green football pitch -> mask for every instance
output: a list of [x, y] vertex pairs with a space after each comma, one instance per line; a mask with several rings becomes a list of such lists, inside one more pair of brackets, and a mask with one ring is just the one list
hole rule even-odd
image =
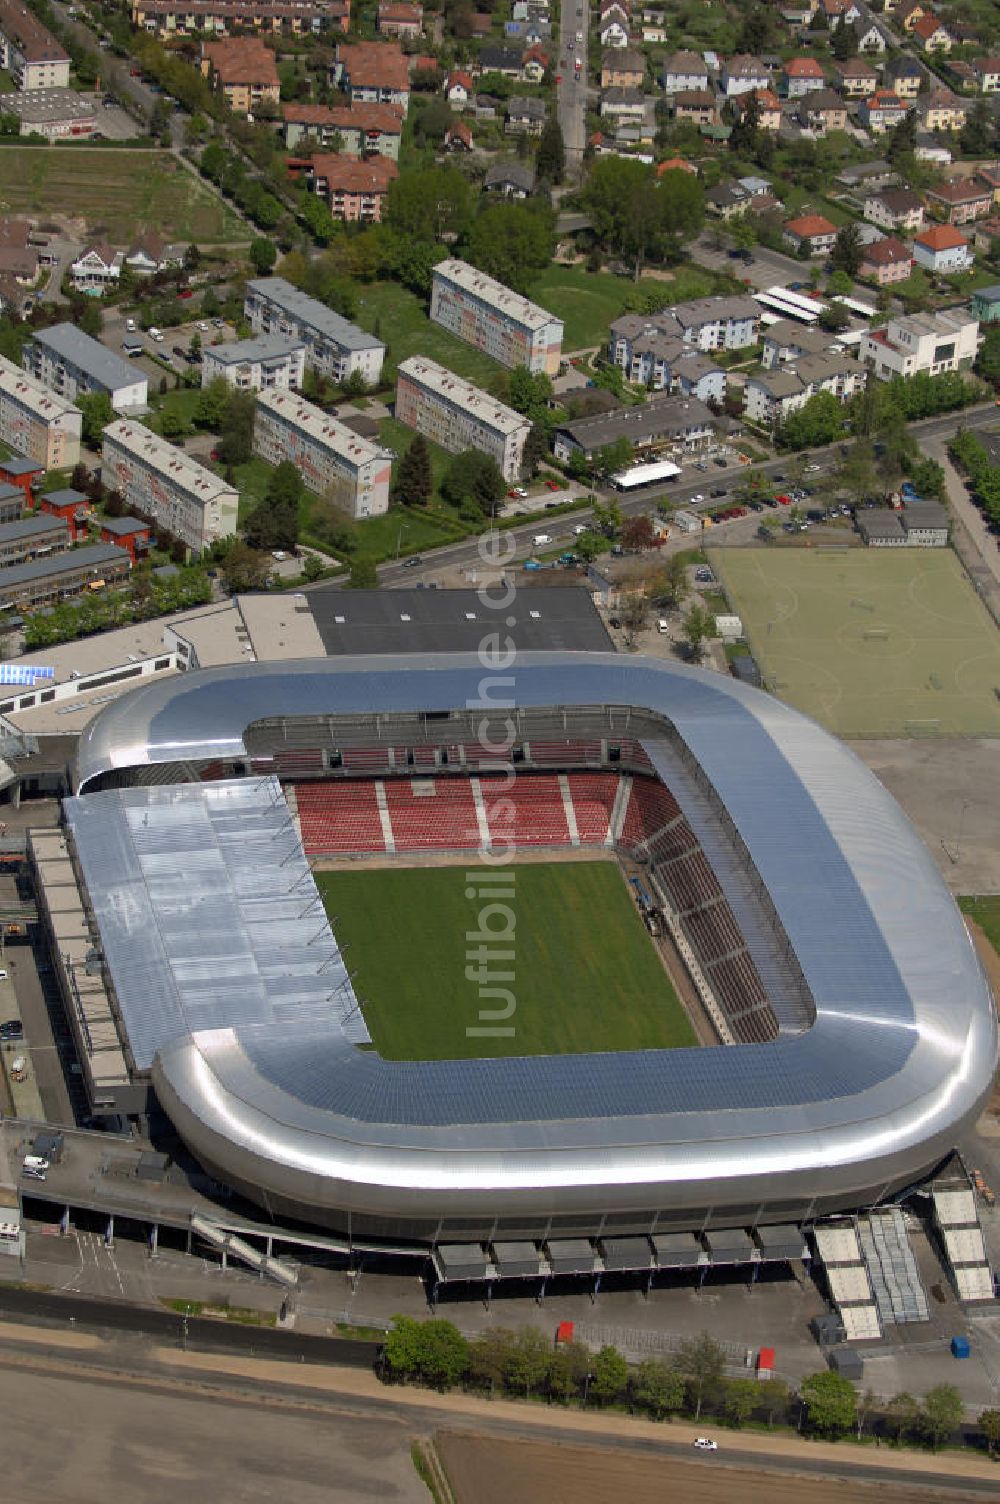
[[695, 1045], [696, 1037], [615, 862], [530, 863], [503, 869], [514, 877], [503, 903], [514, 919], [496, 913], [483, 924], [514, 929], [512, 961], [490, 961], [491, 969], [513, 972], [512, 980], [485, 984], [509, 989], [515, 1002], [510, 1017], [488, 1027], [511, 1028], [512, 1034], [491, 1036], [466, 1032], [481, 1027], [480, 1008], [509, 1008], [509, 1000], [481, 999], [478, 979], [465, 977], [479, 963], [466, 953], [475, 949], [480, 912], [494, 899], [479, 896], [493, 870], [469, 860], [478, 885], [469, 899], [466, 867], [373, 869], [316, 873], [316, 881], [351, 972], [374, 1047], [387, 1059], [413, 1060], [659, 1049]]
[[950, 549], [723, 549], [711, 550], [711, 560], [745, 632], [768, 689], [842, 736], [959, 735], [1000, 736], [1000, 635]]

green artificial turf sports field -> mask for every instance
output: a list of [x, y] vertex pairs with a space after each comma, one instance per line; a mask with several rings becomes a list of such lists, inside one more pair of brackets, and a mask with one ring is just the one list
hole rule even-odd
[[[500, 983], [515, 994], [511, 1036], [481, 1037], [465, 1032], [480, 1025], [479, 1007], [503, 1007], [501, 1002], [480, 1000], [478, 982], [466, 980], [467, 953], [477, 942], [465, 940], [487, 899], [466, 897], [466, 866], [435, 868], [390, 868], [316, 873], [316, 880], [339, 942], [347, 947], [347, 960], [375, 1048], [386, 1058], [412, 1060], [674, 1048], [696, 1044], [694, 1032], [640, 918], [618, 865], [599, 861], [516, 865], [509, 907], [514, 916], [514, 940], [513, 981]], [[469, 868], [488, 881], [488, 872], [470, 855]]]

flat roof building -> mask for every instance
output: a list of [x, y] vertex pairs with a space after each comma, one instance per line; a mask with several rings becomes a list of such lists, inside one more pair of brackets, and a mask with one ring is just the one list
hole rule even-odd
[[388, 510], [391, 473], [391, 455], [306, 400], [287, 392], [262, 390], [258, 399], [254, 427], [254, 451], [271, 464], [292, 461], [308, 489], [329, 499], [348, 516], [355, 519], [385, 514]]
[[69, 530], [64, 520], [45, 513], [36, 514], [0, 525], [0, 567], [7, 568], [46, 554], [63, 551], [69, 546], [70, 539]]
[[527, 366], [532, 372], [558, 373], [564, 329], [563, 323], [552, 314], [466, 262], [451, 257], [433, 267], [430, 318], [466, 342], [483, 351], [507, 367]]
[[27, 498], [23, 486], [0, 480], [0, 525], [7, 524], [19, 520], [23, 514]]
[[102, 475], [105, 485], [121, 492], [129, 509], [152, 521], [155, 526], [165, 528], [188, 547], [198, 552], [220, 539], [232, 536], [237, 524], [238, 496], [237, 489], [137, 422], [118, 420], [105, 428], [102, 438]]
[[491, 455], [496, 461], [505, 480], [516, 480], [520, 474], [524, 446], [531, 426], [526, 417], [436, 363], [421, 356], [413, 356], [401, 363], [398, 369], [395, 415], [398, 420], [455, 454], [472, 449]]
[[0, 569], [0, 610], [35, 607], [60, 601], [119, 582], [127, 578], [131, 569], [131, 560], [127, 552], [111, 545], [99, 543], [33, 560], [13, 567]]
[[145, 407], [148, 396], [148, 379], [141, 372], [71, 323], [65, 322], [36, 332], [24, 346], [22, 360], [25, 370], [53, 392], [72, 403], [80, 395], [106, 392], [115, 411], [123, 412]]
[[239, 390], [257, 391], [297, 389], [301, 386], [305, 367], [305, 346], [300, 338], [279, 334], [267, 334], [246, 340], [204, 347], [202, 365], [202, 386], [220, 378]]
[[0, 356], [0, 440], [47, 469], [73, 466], [79, 461], [82, 414], [72, 403], [57, 395], [5, 357]]
[[66, 88], [49, 87], [38, 89], [25, 89], [8, 97], [6, 108], [20, 119], [20, 135], [41, 135], [49, 140], [72, 139], [86, 139], [96, 134], [97, 112], [95, 105], [96, 95], [85, 96]]
[[554, 452], [557, 458], [568, 460], [574, 452], [582, 453], [588, 459], [602, 449], [623, 439], [628, 440], [636, 449], [653, 449], [669, 444], [681, 445], [686, 448], [697, 448], [706, 443], [713, 430], [713, 415], [706, 405], [697, 398], [683, 398], [667, 394], [648, 399], [645, 403], [617, 409], [560, 425], [554, 435]]
[[246, 286], [244, 312], [255, 334], [279, 334], [301, 340], [305, 348], [305, 365], [339, 382], [357, 374], [369, 385], [375, 385], [379, 379], [386, 347], [384, 343], [280, 277], [250, 280]]

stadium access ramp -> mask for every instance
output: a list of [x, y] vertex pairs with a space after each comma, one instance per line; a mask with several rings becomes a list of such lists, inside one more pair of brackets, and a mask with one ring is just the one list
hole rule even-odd
[[840, 1317], [846, 1339], [850, 1341], [873, 1340], [882, 1336], [882, 1325], [861, 1247], [857, 1228], [851, 1219], [839, 1219], [816, 1225], [812, 1230], [818, 1261], [824, 1272], [830, 1297]]
[[280, 1260], [257, 1249], [233, 1232], [198, 1214], [193, 1214], [190, 1221], [191, 1231], [220, 1250], [224, 1255], [238, 1259], [261, 1274], [287, 1287], [297, 1287], [299, 1278], [298, 1272]]
[[868, 1212], [858, 1218], [858, 1233], [861, 1250], [868, 1272], [877, 1308], [883, 1324], [908, 1324], [930, 1320], [928, 1304], [909, 1239], [903, 1214], [898, 1206]]
[[965, 1305], [995, 1300], [994, 1274], [987, 1255], [974, 1192], [966, 1179], [944, 1182], [935, 1182], [931, 1190], [934, 1220], [942, 1251], [959, 1300]]

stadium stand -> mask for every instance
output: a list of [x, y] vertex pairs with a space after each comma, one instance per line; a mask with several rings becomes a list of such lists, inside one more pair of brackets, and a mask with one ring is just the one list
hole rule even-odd
[[308, 856], [320, 854], [385, 851], [385, 840], [374, 783], [362, 781], [343, 783], [311, 782], [296, 783], [295, 791], [304, 848]]
[[584, 845], [605, 843], [608, 837], [617, 792], [621, 781], [616, 774], [573, 773], [568, 775], [566, 781], [575, 818], [579, 841]]
[[471, 785], [468, 779], [424, 778], [385, 780], [386, 805], [397, 851], [437, 849], [462, 849], [479, 847], [480, 839], [476, 808]]
[[492, 840], [499, 844], [510, 842], [522, 846], [570, 844], [570, 832], [558, 777], [541, 774], [519, 775], [512, 783], [508, 779], [483, 777], [479, 781]]

